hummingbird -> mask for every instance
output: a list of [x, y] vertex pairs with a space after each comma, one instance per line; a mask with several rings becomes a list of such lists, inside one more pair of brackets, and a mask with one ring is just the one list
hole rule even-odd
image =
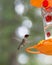
[[19, 50], [21, 47], [25, 46], [26, 42], [27, 44], [27, 39], [29, 36], [29, 34], [24, 35], [24, 38], [22, 40], [22, 41], [19, 45], [17, 49]]

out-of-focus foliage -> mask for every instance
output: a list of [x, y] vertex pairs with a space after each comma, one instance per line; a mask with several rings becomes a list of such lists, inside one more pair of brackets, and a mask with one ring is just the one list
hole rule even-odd
[[[0, 0], [0, 15], [1, 13], [0, 18], [0, 65], [19, 65], [18, 61], [17, 64], [13, 64], [16, 62], [16, 58], [15, 60], [16, 56], [17, 55], [21, 53], [26, 53], [29, 57], [30, 60], [29, 60], [28, 64], [25, 65], [36, 65], [37, 60], [36, 63], [33, 57], [34, 56], [25, 52], [25, 48], [29, 46], [33, 45], [43, 39], [44, 39], [43, 26], [42, 18], [40, 16], [36, 16], [35, 12], [36, 8], [31, 6], [30, 7], [29, 0], [23, 0], [24, 5], [27, 5], [28, 6], [28, 10], [21, 16], [15, 13], [15, 3], [14, 5], [15, 0]], [[18, 44], [19, 46], [18, 41], [17, 41], [13, 38], [16, 36], [15, 33], [16, 28], [20, 26], [23, 20], [23, 17], [27, 16], [25, 17], [27, 17], [32, 21], [33, 25], [31, 29], [30, 30], [30, 35], [31, 35], [33, 36], [29, 37], [29, 41], [30, 40], [34, 41], [32, 40], [36, 41], [30, 44], [28, 44], [23, 48], [21, 49], [23, 50], [17, 51], [17, 48]]]

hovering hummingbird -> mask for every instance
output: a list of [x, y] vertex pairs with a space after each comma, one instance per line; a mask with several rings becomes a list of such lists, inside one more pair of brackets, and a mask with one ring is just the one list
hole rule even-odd
[[27, 43], [27, 39], [29, 36], [29, 34], [26, 34], [22, 40], [22, 41], [18, 47], [17, 50], [18, 48], [18, 50], [22, 47]]

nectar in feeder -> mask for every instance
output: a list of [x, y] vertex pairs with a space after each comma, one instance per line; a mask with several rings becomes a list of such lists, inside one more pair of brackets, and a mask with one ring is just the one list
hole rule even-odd
[[47, 32], [47, 37], [50, 37], [51, 35], [51, 33], [49, 32]]
[[46, 21], [47, 22], [51, 22], [52, 18], [52, 16], [50, 15], [48, 15], [45, 17]]

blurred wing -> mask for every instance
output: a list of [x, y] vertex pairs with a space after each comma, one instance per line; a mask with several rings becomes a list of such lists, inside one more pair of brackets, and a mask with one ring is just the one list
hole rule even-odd
[[16, 37], [13, 38], [13, 39], [20, 43], [20, 42], [23, 40]]

